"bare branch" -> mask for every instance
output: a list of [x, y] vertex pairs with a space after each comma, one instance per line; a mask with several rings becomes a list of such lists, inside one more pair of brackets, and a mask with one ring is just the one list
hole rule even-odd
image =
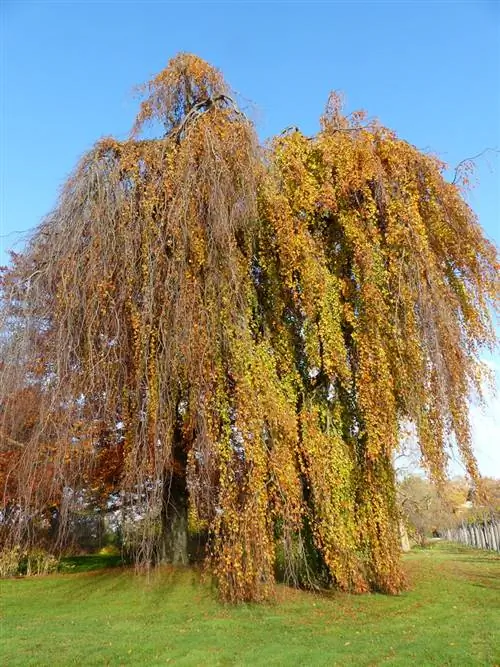
[[460, 170], [465, 164], [470, 163], [484, 155], [489, 152], [500, 153], [500, 149], [488, 147], [479, 153], [471, 157], [461, 160], [455, 168], [454, 177], [452, 181], [452, 185], [455, 185], [459, 176]]

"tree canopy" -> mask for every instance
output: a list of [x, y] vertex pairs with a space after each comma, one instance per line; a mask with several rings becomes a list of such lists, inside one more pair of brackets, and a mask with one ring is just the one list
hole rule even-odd
[[[485, 372], [478, 354], [496, 343], [490, 308], [499, 302], [498, 258], [456, 184], [445, 181], [443, 164], [358, 112], [344, 116], [340, 95], [331, 94], [317, 134], [311, 137], [292, 127], [262, 146], [219, 71], [192, 54], [179, 54], [144, 89], [144, 98], [129, 140], [101, 139], [81, 160], [62, 190], [57, 207], [40, 224], [23, 253], [16, 255], [2, 277], [0, 417], [0, 479], [4, 496], [3, 529], [7, 540], [37, 539], [29, 520], [56, 506], [60, 515], [59, 538], [63, 539], [68, 512], [78, 490], [104, 499], [114, 492], [136, 513], [136, 561], [147, 564], [173, 554], [174, 547], [163, 539], [184, 509], [191, 529], [206, 533], [206, 558], [225, 600], [261, 600], [271, 593], [278, 561], [288, 579], [303, 586], [318, 581], [346, 590], [398, 592], [404, 584], [399, 565], [399, 535], [393, 461], [402, 425], [411, 423], [416, 431], [423, 463], [437, 482], [445, 475], [448, 449], [455, 443], [473, 480], [479, 477], [472, 449], [468, 405], [471, 390], [480, 393]], [[158, 139], [143, 138], [146, 124], [163, 128]]]

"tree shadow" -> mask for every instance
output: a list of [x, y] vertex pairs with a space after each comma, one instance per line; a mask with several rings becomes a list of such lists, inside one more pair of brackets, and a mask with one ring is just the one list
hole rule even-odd
[[126, 564], [123, 560], [120, 555], [108, 555], [90, 554], [92, 555], [74, 556], [68, 556], [61, 559], [59, 569], [60, 573], [76, 573], [93, 571], [118, 567]]

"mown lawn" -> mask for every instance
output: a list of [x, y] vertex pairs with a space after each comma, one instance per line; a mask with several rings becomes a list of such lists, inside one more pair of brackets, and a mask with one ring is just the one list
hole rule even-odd
[[197, 571], [162, 569], [147, 580], [123, 568], [95, 569], [104, 561], [73, 559], [71, 572], [46, 577], [1, 581], [1, 605], [0, 664], [7, 666], [22, 665], [299, 665], [399, 665], [419, 667], [426, 665], [500, 665], [500, 556], [490, 553], [441, 544], [405, 556], [405, 564], [413, 589], [399, 596], [330, 594], [321, 596], [280, 587], [276, 604], [229, 606], [219, 604], [209, 584], [201, 584]]

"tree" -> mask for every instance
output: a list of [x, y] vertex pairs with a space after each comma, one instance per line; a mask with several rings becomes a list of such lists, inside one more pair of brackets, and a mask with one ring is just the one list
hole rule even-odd
[[[0, 385], [4, 439], [18, 390], [35, 383], [39, 392], [36, 427], [23, 439], [22, 464], [8, 473], [16, 478], [16, 502], [23, 513], [40, 510], [57, 491], [62, 527], [73, 490], [89, 488], [109, 453], [113, 462], [112, 484], [137, 516], [138, 562], [185, 561], [187, 521], [207, 532], [207, 557], [225, 600], [260, 600], [271, 594], [278, 557], [291, 581], [334, 585], [345, 590], [400, 591], [398, 513], [392, 460], [402, 423], [414, 425], [424, 465], [437, 481], [445, 474], [448, 441], [454, 437], [472, 479], [479, 478], [471, 446], [467, 399], [471, 386], [480, 389], [484, 371], [477, 356], [482, 347], [495, 344], [489, 308], [498, 293], [497, 255], [455, 185], [443, 180], [443, 165], [358, 112], [345, 117], [339, 95], [331, 94], [318, 135], [309, 138], [293, 127], [262, 148], [248, 119], [239, 111], [221, 73], [194, 55], [180, 54], [149, 83], [130, 140], [103, 139], [85, 155], [63, 189], [58, 206], [40, 225], [27, 247], [3, 276], [3, 346], [9, 350]], [[40, 479], [40, 456], [49, 443], [50, 476]], [[158, 139], [140, 139], [146, 123], [164, 127]], [[29, 369], [36, 360], [39, 370], [35, 379]], [[11, 539], [22, 539], [18, 524]]]
[[428, 537], [445, 529], [454, 527], [460, 522], [461, 518], [457, 511], [466, 501], [468, 488], [465, 480], [457, 480], [443, 484], [438, 488], [426, 479], [418, 475], [409, 475], [398, 484], [398, 497], [402, 512], [403, 520], [408, 530], [409, 535], [418, 543], [423, 545]]
[[481, 478], [480, 494], [464, 477], [456, 477], [437, 486], [421, 476], [415, 474], [407, 476], [398, 483], [397, 492], [403, 521], [411, 537], [420, 544], [424, 544], [427, 538], [436, 533], [445, 534], [446, 529], [457, 528], [460, 524], [488, 521], [498, 516], [499, 480], [491, 478]]
[[500, 480], [496, 478], [486, 477], [481, 480], [482, 486], [485, 493], [485, 506], [489, 511], [491, 516], [496, 517], [500, 517]]

